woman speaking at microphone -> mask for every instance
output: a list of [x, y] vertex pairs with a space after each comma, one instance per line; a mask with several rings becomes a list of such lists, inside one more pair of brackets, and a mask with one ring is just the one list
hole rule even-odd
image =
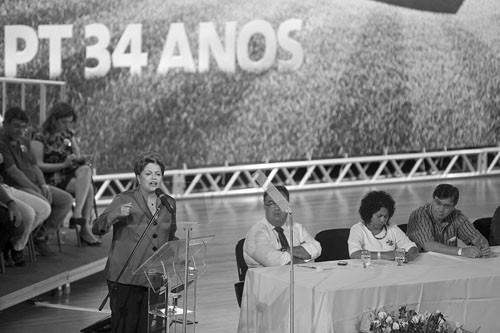
[[[161, 186], [165, 167], [160, 155], [153, 152], [143, 152], [136, 157], [134, 163], [134, 171], [138, 185], [133, 189], [125, 191], [116, 196], [111, 203], [99, 217], [94, 221], [93, 232], [99, 235], [106, 234], [113, 226], [113, 238], [105, 270], [108, 283], [110, 301], [112, 332], [122, 333], [129, 332], [147, 332], [148, 326], [148, 282], [144, 273], [131, 274], [137, 268], [166, 242], [175, 239], [176, 226], [175, 217], [171, 212], [175, 212], [175, 202], [170, 196], [167, 203], [165, 196], [160, 199], [157, 190]], [[145, 234], [129, 262], [125, 267], [127, 260], [158, 209], [158, 215]], [[166, 203], [170, 205], [167, 210]]]

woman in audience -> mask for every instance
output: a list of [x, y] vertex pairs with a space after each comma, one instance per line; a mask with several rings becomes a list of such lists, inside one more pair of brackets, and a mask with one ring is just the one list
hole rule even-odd
[[361, 255], [361, 250], [369, 250], [373, 259], [378, 259], [395, 260], [395, 250], [401, 248], [405, 249], [406, 253], [405, 260], [410, 261], [416, 258], [418, 254], [418, 250], [415, 243], [410, 240], [398, 226], [390, 223], [389, 222], [395, 211], [395, 203], [392, 197], [387, 193], [383, 191], [371, 191], [362, 198], [359, 212], [362, 220], [351, 227], [348, 243], [350, 258], [360, 259]]
[[[160, 155], [152, 152], [145, 152], [137, 156], [134, 162], [134, 172], [136, 176], [138, 187], [118, 194], [106, 209], [94, 222], [93, 233], [104, 234], [113, 229], [113, 237], [106, 267], [106, 271], [110, 300], [112, 332], [131, 333], [142, 333], [148, 332], [148, 282], [145, 274], [132, 274], [133, 270], [137, 268], [165, 243], [174, 239], [176, 230], [175, 217], [175, 200], [170, 197], [165, 204], [155, 193], [162, 185], [165, 166]], [[143, 240], [137, 247], [134, 256], [127, 260], [131, 251], [136, 245], [139, 239]], [[157, 219], [150, 225], [151, 220], [157, 212]], [[127, 269], [121, 271], [127, 263]]]
[[99, 245], [100, 241], [91, 233], [91, 222], [94, 199], [94, 194], [92, 184], [92, 171], [86, 160], [81, 155], [72, 130], [78, 118], [72, 106], [64, 102], [58, 102], [49, 110], [49, 114], [40, 131], [33, 135], [31, 146], [39, 167], [44, 173], [47, 182], [74, 195], [75, 199], [75, 204], [72, 217], [69, 222], [72, 229], [77, 225], [81, 226], [80, 236], [83, 243], [90, 245]]

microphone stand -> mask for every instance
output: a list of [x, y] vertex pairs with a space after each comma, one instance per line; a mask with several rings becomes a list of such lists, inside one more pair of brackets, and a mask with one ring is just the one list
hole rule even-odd
[[136, 251], [138, 247], [144, 238], [147, 232], [150, 228], [154, 221], [158, 220], [157, 219], [158, 214], [161, 209], [162, 205], [159, 205], [156, 210], [154, 215], [152, 217], [149, 222], [136, 244], [131, 252], [122, 268], [113, 284], [110, 291], [109, 291], [99, 307], [99, 311], [103, 311], [102, 310], [106, 303], [111, 293], [115, 291], [117, 282], [123, 274], [128, 265], [129, 265], [130, 261], [135, 254]]
[[289, 294], [290, 301], [289, 308], [290, 306], [289, 312], [290, 310], [290, 333], [294, 333], [294, 268], [293, 245], [293, 215], [291, 209], [289, 208], [287, 213], [289, 218], [290, 228], [290, 244], [291, 242], [290, 251], [291, 260], [290, 263], [290, 296]]

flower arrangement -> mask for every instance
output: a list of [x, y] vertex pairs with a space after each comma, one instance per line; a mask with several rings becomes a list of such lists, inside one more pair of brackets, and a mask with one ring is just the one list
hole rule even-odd
[[480, 328], [473, 331], [466, 330], [461, 323], [457, 322], [453, 328], [446, 320], [444, 315], [438, 310], [432, 313], [427, 312], [424, 314], [420, 314], [413, 310], [406, 307], [406, 305], [402, 305], [399, 309], [397, 313], [395, 311], [391, 313], [383, 309], [379, 311], [373, 311], [370, 315], [370, 333], [432, 333], [436, 332], [441, 333], [478, 333]]

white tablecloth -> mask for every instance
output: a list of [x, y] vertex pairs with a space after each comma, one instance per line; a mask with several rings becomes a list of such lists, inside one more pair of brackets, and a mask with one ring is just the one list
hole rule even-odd
[[[347, 266], [340, 266], [335, 262], [310, 263], [306, 266], [321, 267], [317, 270], [295, 264], [294, 315], [294, 333], [350, 333], [368, 329], [368, 315], [372, 310], [384, 307], [395, 310], [404, 304], [420, 313], [429, 312], [439, 309], [451, 323], [459, 322], [464, 323], [466, 328], [473, 329], [481, 326], [481, 333], [500, 333], [500, 256], [494, 258], [474, 259], [443, 255], [435, 253], [426, 253], [421, 255], [413, 262], [399, 266], [394, 262], [372, 260], [372, 267], [364, 269], [359, 260], [349, 260]], [[290, 270], [289, 266], [274, 267], [251, 269], [247, 272], [241, 308], [238, 332], [243, 333], [289, 332], [289, 286]], [[492, 251], [500, 254], [500, 247], [493, 247]]]

